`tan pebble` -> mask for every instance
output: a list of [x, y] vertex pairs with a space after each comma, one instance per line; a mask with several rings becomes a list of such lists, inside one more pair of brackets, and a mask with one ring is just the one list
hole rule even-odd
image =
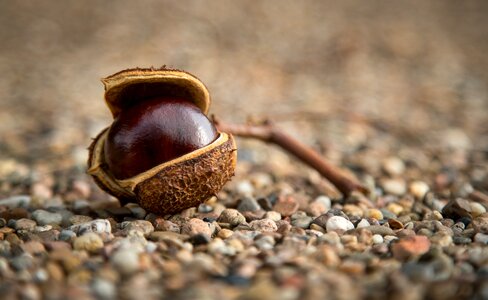
[[273, 210], [278, 212], [283, 216], [290, 216], [298, 210], [299, 206], [299, 204], [293, 196], [283, 196], [285, 197], [280, 197], [276, 203], [273, 207]]
[[270, 219], [276, 222], [281, 220], [282, 218], [281, 214], [279, 212], [273, 211], [268, 211], [264, 216], [264, 218]]
[[318, 258], [324, 265], [334, 267], [339, 265], [341, 261], [339, 256], [334, 248], [326, 245], [322, 245], [317, 251]]
[[325, 231], [325, 229], [320, 226], [316, 224], [311, 224], [310, 227], [311, 231], [312, 230], [318, 231], [324, 233]]
[[48, 262], [46, 265], [46, 270], [49, 275], [50, 280], [57, 281], [62, 281], [64, 277], [64, 272], [59, 264], [52, 262]]
[[381, 184], [385, 191], [387, 193], [395, 195], [401, 195], [405, 194], [406, 190], [406, 184], [404, 180], [402, 179], [396, 178], [394, 179], [386, 179], [381, 181]]
[[412, 195], [416, 198], [419, 199], [423, 199], [430, 188], [429, 187], [426, 182], [420, 181], [413, 181], [409, 186], [409, 190]]
[[228, 229], [224, 229], [226, 228], [222, 229], [218, 232], [218, 237], [224, 239], [226, 239], [232, 236], [233, 235], [233, 231]]
[[183, 224], [181, 231], [182, 234], [187, 234], [191, 236], [199, 234], [203, 234], [209, 236], [209, 238], [212, 234], [212, 231], [207, 222], [205, 222], [202, 220], [196, 218], [192, 218], [187, 222]]
[[389, 157], [384, 160], [383, 159], [382, 166], [383, 170], [390, 175], [401, 175], [405, 170], [405, 165], [403, 161], [400, 158], [396, 157]]
[[245, 247], [241, 241], [237, 239], [232, 239], [228, 241], [229, 248], [230, 247], [234, 248], [236, 252], [242, 252], [245, 248]]
[[365, 270], [366, 265], [363, 263], [358, 261], [350, 260], [346, 260], [340, 265], [339, 269], [344, 272], [346, 273], [353, 274], [363, 274]]
[[95, 233], [91, 232], [89, 232], [77, 238], [76, 238], [73, 243], [74, 249], [77, 250], [85, 250], [89, 252], [96, 252], [103, 247], [103, 242], [100, 236]]
[[389, 203], [386, 208], [391, 212], [398, 216], [400, 214], [404, 211], [404, 208], [400, 205], [396, 203]]
[[366, 215], [366, 217], [371, 218], [373, 218], [377, 220], [381, 220], [383, 219], [383, 215], [381, 211], [377, 209], [368, 209]]
[[310, 203], [308, 207], [307, 206], [307, 211], [311, 216], [316, 217], [321, 216], [319, 215], [324, 214], [327, 210], [327, 209], [324, 204], [320, 202], [315, 201], [311, 203]]
[[77, 270], [70, 274], [69, 275], [68, 279], [68, 283], [75, 285], [85, 285], [90, 282], [90, 281], [92, 277], [91, 272], [86, 269], [79, 269], [81, 270]]
[[344, 204], [343, 210], [346, 215], [351, 216], [362, 217], [364, 213], [363, 214], [363, 210], [359, 207], [355, 205], [350, 204], [346, 204], [345, 206]]
[[485, 207], [481, 204], [477, 202], [470, 202], [471, 210], [471, 214], [472, 212], [473, 217], [476, 217], [486, 212], [486, 211]]

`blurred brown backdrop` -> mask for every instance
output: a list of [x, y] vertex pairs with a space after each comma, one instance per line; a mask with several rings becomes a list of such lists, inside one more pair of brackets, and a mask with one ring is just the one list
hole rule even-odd
[[41, 160], [63, 161], [67, 164], [83, 164], [89, 139], [110, 122], [109, 113], [103, 102], [103, 89], [99, 79], [125, 68], [166, 66], [187, 70], [201, 78], [210, 89], [213, 100], [211, 111], [227, 121], [243, 122], [250, 116], [260, 118], [268, 116], [292, 134], [313, 145], [328, 144], [341, 153], [356, 149], [370, 139], [379, 139], [378, 147], [393, 149], [405, 146], [445, 146], [483, 149], [487, 148], [488, 82], [488, 2], [482, 1], [152, 1], [0, 1], [0, 159], [14, 158], [25, 163], [35, 163]]

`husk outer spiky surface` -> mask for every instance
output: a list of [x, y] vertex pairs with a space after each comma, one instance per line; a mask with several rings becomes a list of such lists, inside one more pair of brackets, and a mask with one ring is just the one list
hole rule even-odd
[[236, 146], [233, 138], [230, 135], [227, 140], [216, 147], [195, 157], [183, 160], [167, 166], [155, 175], [148, 178], [135, 186], [134, 192], [138, 201], [139, 205], [148, 211], [158, 213], [162, 215], [175, 213], [190, 207], [196, 206], [203, 202], [220, 191], [226, 182], [230, 180], [234, 173], [236, 161]]

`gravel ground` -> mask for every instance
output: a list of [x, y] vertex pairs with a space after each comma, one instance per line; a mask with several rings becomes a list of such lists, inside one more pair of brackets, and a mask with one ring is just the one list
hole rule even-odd
[[[488, 299], [488, 45], [487, 2], [419, 2], [237, 1], [194, 2], [190, 1], [103, 1], [5, 1], [0, 3], [0, 204], [0, 296], [5, 299], [159, 299]], [[196, 74], [209, 86], [213, 100], [211, 112], [231, 123], [270, 118], [276, 125], [314, 148], [337, 165], [349, 170], [373, 192], [367, 197], [358, 193], [345, 198], [327, 181], [280, 150], [258, 142], [238, 139], [239, 159], [236, 175], [215, 198], [175, 215], [157, 216], [133, 204], [123, 205], [99, 189], [85, 173], [88, 145], [93, 137], [111, 121], [99, 79], [125, 68], [164, 65], [184, 69]]]

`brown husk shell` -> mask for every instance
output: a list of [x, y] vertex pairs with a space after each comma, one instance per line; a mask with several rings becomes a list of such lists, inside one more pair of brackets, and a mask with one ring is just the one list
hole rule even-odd
[[125, 202], [135, 202], [148, 211], [164, 215], [178, 212], [184, 209], [198, 205], [217, 193], [234, 174], [237, 154], [235, 142], [232, 136], [225, 133], [220, 133], [218, 138], [214, 142], [207, 146], [155, 167], [132, 178], [121, 180], [115, 179], [110, 173], [104, 161], [103, 146], [108, 132], [106, 128], [93, 142], [90, 148], [88, 173], [94, 177], [96, 183], [104, 190]]
[[207, 114], [210, 106], [210, 98], [209, 93], [206, 87], [196, 76], [184, 71], [172, 69], [163, 68], [159, 69], [143, 69], [139, 68], [124, 70], [101, 80], [105, 86], [105, 101], [115, 119], [122, 109], [131, 105], [135, 101], [139, 101], [160, 96], [186, 99], [195, 103], [201, 110], [205, 114]]

